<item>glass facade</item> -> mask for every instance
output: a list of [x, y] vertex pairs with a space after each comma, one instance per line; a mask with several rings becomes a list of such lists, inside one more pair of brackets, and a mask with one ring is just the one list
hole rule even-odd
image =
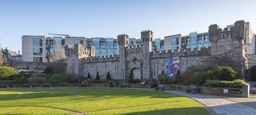
[[33, 48], [33, 55], [42, 55], [42, 48]]
[[74, 45], [79, 44], [80, 44], [81, 39], [80, 41], [80, 39], [75, 39], [74, 41]]
[[33, 46], [42, 46], [42, 40], [39, 38], [33, 38]]
[[62, 37], [56, 36], [54, 36], [53, 39], [53, 45], [61, 44], [62, 46]]
[[98, 56], [114, 55], [118, 54], [117, 53], [117, 41], [114, 41], [114, 38], [102, 38], [95, 37], [91, 39], [93, 40], [92, 41], [91, 43], [87, 42], [87, 47], [89, 44], [95, 47], [95, 55]]

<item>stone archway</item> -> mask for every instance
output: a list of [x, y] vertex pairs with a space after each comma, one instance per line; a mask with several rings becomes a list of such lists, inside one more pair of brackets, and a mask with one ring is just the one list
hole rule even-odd
[[134, 68], [130, 70], [133, 71], [134, 79], [141, 79], [141, 70], [137, 68]]

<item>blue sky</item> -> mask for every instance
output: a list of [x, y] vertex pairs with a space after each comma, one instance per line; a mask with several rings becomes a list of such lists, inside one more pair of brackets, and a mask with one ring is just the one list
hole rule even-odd
[[58, 33], [69, 34], [72, 36], [99, 37], [115, 37], [119, 34], [127, 34], [132, 38], [140, 38], [140, 32], [143, 30], [153, 30], [155, 38], [162, 38], [168, 35], [178, 34], [187, 35], [191, 32], [207, 32], [210, 24], [217, 24], [222, 28], [233, 23], [237, 20], [243, 20], [248, 21], [252, 24], [254, 33], [256, 30], [256, 0], [186, 0], [0, 0], [0, 26], [1, 48], [9, 47], [7, 48], [14, 51], [22, 50], [21, 37], [23, 35], [43, 35], [48, 36], [48, 33]]

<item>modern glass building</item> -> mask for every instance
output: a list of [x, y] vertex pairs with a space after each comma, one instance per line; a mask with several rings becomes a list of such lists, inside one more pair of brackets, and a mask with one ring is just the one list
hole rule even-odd
[[[28, 47], [32, 47], [32, 51], [27, 51], [29, 55], [33, 55], [33, 59], [29, 59], [29, 58], [23, 60], [29, 61], [27, 60], [29, 60], [37, 62], [45, 62], [48, 53], [53, 53], [60, 48], [64, 48], [65, 45], [72, 45], [81, 44], [85, 47], [95, 46], [95, 55], [98, 56], [116, 55], [120, 52], [118, 52], [118, 48], [117, 39], [113, 38], [96, 37], [88, 38], [83, 37], [59, 36], [48, 37], [40, 36], [41, 37], [35, 36], [24, 36], [23, 40], [29, 41], [27, 40], [32, 39], [32, 45]], [[159, 38], [155, 38], [152, 44], [152, 51], [176, 50], [185, 49], [189, 49], [194, 50], [194, 48], [199, 48], [207, 47], [205, 48], [211, 47], [210, 40], [209, 42], [208, 36], [208, 32], [204, 33], [191, 32], [189, 35], [185, 36], [181, 36], [181, 34], [166, 36], [165, 35], [164, 39]], [[128, 46], [142, 45], [141, 44], [141, 39], [131, 38], [129, 38], [129, 41]], [[58, 43], [62, 47], [57, 47]], [[29, 48], [25, 48], [24, 44], [24, 49], [31, 49]], [[32, 52], [31, 54], [28, 52]]]

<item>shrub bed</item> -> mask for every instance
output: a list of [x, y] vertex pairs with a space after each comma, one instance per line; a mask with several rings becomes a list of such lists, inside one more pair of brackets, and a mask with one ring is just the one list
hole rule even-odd
[[210, 87], [224, 87], [237, 88], [241, 88], [245, 82], [246, 81], [239, 79], [238, 79], [231, 81], [227, 81], [213, 80], [207, 80], [205, 84], [205, 86]]

